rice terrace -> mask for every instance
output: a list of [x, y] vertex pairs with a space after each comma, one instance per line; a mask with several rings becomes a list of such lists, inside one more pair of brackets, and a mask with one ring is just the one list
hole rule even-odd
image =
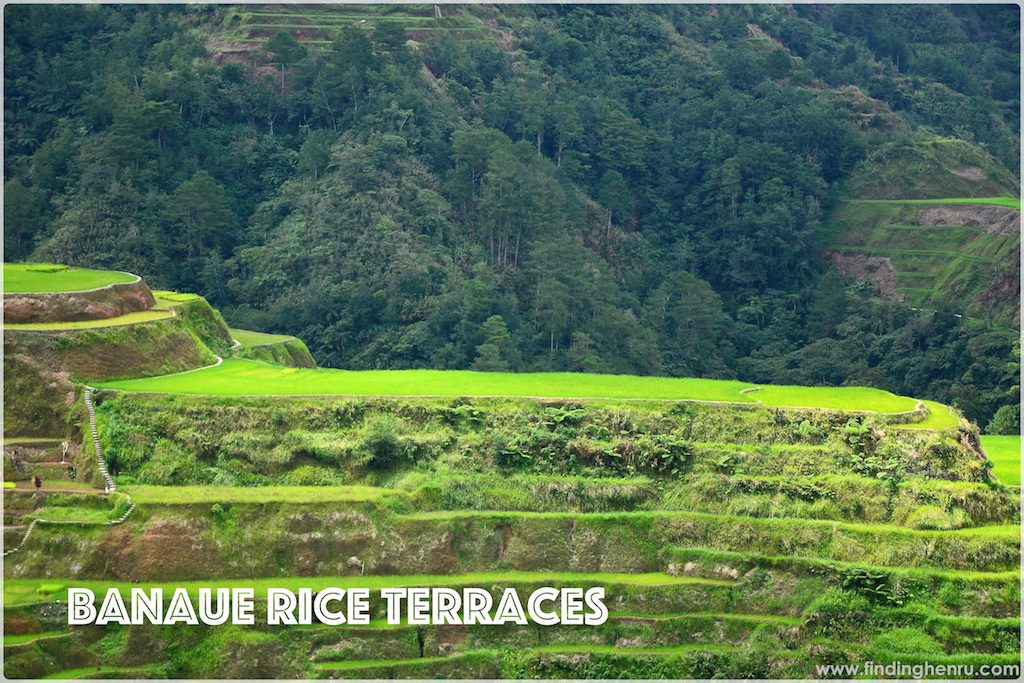
[[[4, 363], [3, 676], [13, 679], [797, 679], [886, 677], [864, 663], [944, 668], [954, 678], [1016, 678], [1021, 660], [1019, 181], [1019, 8], [990, 6], [150, 5], [8, 7], [5, 13]], [[218, 590], [249, 601], [252, 621], [169, 618], [177, 601], [206, 611]], [[117, 607], [108, 590], [145, 603], [152, 619], [78, 619]], [[365, 620], [326, 618], [317, 601], [331, 592], [348, 615], [366, 589]], [[296, 595], [298, 621], [277, 623], [276, 589]], [[385, 596], [408, 596], [404, 612]]]
[[[742, 673], [751, 639], [770, 645], [772, 666], [796, 676], [826, 642], [838, 653], [871, 658], [900, 654], [901, 637], [925, 641], [947, 661], [974, 661], [977, 643], [985, 642], [986, 662], [1016, 660], [1019, 531], [1016, 501], [1019, 470], [1001, 437], [981, 438], [948, 407], [871, 389], [754, 385], [745, 382], [583, 374], [329, 370], [231, 357], [263, 346], [295, 343], [295, 338], [228, 329], [201, 297], [158, 292], [153, 301], [172, 317], [107, 326], [99, 319], [84, 327], [56, 320], [8, 329], [8, 357], [25, 347], [43, 350], [91, 387], [98, 440], [107, 471], [116, 472], [116, 492], [81, 487], [104, 480], [91, 448], [74, 451], [66, 469], [48, 464], [42, 498], [18, 479], [55, 460], [62, 438], [92, 429], [82, 409], [5, 433], [6, 471], [16, 487], [5, 491], [6, 575], [7, 665], [15, 673], [123, 675], [207, 674], [210, 662], [189, 657], [190, 645], [170, 664], [146, 660], [135, 636], [178, 650], [178, 636], [141, 626], [67, 627], [40, 610], [71, 587], [146, 586], [471, 586], [604, 585], [610, 597], [610, 620], [602, 627], [459, 627], [386, 625], [295, 630], [284, 643], [304, 658], [260, 670], [296, 676], [411, 676], [446, 675], [556, 675], [566, 653], [586, 657], [581, 671], [701, 672], [706, 667]], [[182, 354], [164, 375], [130, 367], [138, 351], [179, 333], [192, 342], [167, 346]], [[278, 642], [272, 632], [206, 627], [208, 647]], [[149, 375], [109, 379], [89, 359], [100, 352], [122, 358], [116, 375]], [[14, 364], [7, 382], [26, 382], [35, 368]], [[118, 654], [99, 665], [97, 645], [116, 641]], [[64, 278], [76, 272], [50, 268], [54, 290], [67, 291]], [[240, 658], [231, 664], [240, 676], [258, 664]], [[38, 392], [36, 416], [53, 400]], [[856, 611], [835, 610], [853, 598]], [[52, 282], [34, 274], [37, 290]]]

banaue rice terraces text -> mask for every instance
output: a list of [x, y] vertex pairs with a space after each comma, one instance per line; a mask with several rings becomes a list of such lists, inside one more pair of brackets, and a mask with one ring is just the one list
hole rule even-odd
[[185, 589], [132, 588], [123, 594], [121, 589], [112, 587], [99, 596], [90, 588], [68, 588], [68, 624], [170, 625], [174, 624], [215, 625], [225, 624], [254, 625], [258, 618], [269, 625], [368, 625], [375, 614], [383, 612], [389, 624], [429, 625], [434, 624], [475, 625], [534, 624], [543, 625], [601, 625], [608, 619], [604, 587], [541, 587], [522, 597], [515, 588], [506, 588], [497, 596], [482, 588], [468, 587], [459, 589], [418, 587], [379, 589], [372, 598], [370, 589], [329, 587], [315, 591], [310, 588], [269, 588], [258, 598], [255, 589], [242, 587]]

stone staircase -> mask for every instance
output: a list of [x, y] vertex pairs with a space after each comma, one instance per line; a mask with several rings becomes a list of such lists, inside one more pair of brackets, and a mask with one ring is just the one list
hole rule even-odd
[[88, 411], [91, 434], [97, 459], [98, 466], [98, 470], [103, 478], [105, 491], [109, 493], [116, 491], [116, 485], [108, 471], [107, 465], [102, 455], [99, 439], [95, 416], [95, 409], [92, 397], [94, 389], [91, 387], [85, 387], [84, 400]]
[[[98, 465], [98, 470], [103, 477], [105, 494], [113, 493], [116, 489], [116, 485], [109, 472], [101, 450], [95, 416], [95, 408], [92, 398], [93, 388], [87, 386], [84, 393], [84, 399], [88, 412], [92, 437]], [[20, 542], [15, 546], [5, 548], [3, 556], [7, 556], [19, 550], [23, 547], [37, 524], [56, 525], [76, 525], [89, 526], [97, 524], [97, 522], [80, 522], [72, 520], [62, 521], [56, 521], [33, 519], [28, 525]], [[117, 525], [123, 523], [135, 509], [135, 503], [129, 497], [127, 509], [119, 518], [99, 523], [107, 525]], [[7, 520], [7, 516], [5, 511], [5, 523]], [[55, 463], [60, 465], [65, 463]]]

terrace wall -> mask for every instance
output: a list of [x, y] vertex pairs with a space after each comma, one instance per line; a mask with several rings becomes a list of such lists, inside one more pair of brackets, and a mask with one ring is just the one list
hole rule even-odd
[[116, 283], [92, 290], [61, 292], [17, 293], [4, 295], [4, 321], [8, 324], [61, 322], [105, 319], [149, 309], [156, 304], [148, 285], [139, 277], [136, 281], [127, 283]]

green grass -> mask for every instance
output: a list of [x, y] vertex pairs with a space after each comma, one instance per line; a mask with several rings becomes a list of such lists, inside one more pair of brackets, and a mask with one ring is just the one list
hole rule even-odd
[[697, 651], [716, 652], [734, 652], [742, 650], [741, 647], [725, 645], [704, 643], [661, 647], [622, 647], [610, 645], [588, 644], [560, 644], [540, 646], [531, 650], [540, 653], [562, 653], [566, 654], [581, 653], [623, 655], [630, 656], [642, 655], [668, 656]]
[[361, 502], [376, 501], [389, 496], [402, 496], [406, 494], [395, 490], [366, 486], [272, 486], [250, 487], [223, 486], [172, 486], [128, 485], [118, 489], [128, 493], [137, 504], [168, 505], [225, 503], [295, 503], [306, 504], [310, 503]]
[[156, 303], [156, 307], [161, 308], [172, 308], [191, 301], [197, 301], [201, 299], [199, 295], [192, 293], [181, 293], [172, 291], [160, 290], [152, 290]]
[[134, 312], [115, 317], [96, 320], [38, 323], [6, 324], [4, 328], [14, 330], [29, 330], [50, 331], [73, 330], [110, 327], [142, 323], [174, 317], [174, 312], [168, 310], [150, 309], [150, 310]]
[[[562, 644], [544, 645], [527, 649], [527, 651], [538, 654], [603, 654], [629, 656], [670, 656], [696, 652], [738, 652], [742, 647], [714, 644], [693, 644], [662, 647], [623, 647], [585, 643], [587, 644]], [[324, 671], [346, 671], [397, 666], [416, 666], [446, 662], [454, 662], [472, 655], [488, 654], [488, 650], [471, 650], [450, 655], [402, 659], [358, 660], [323, 662], [316, 663], [315, 668]]]
[[[44, 492], [51, 491], [70, 491], [78, 493], [97, 493], [98, 489], [94, 487], [89, 483], [81, 480], [68, 480], [56, 478], [43, 478], [41, 490]], [[34, 491], [35, 487], [30, 479], [18, 482], [18, 489], [24, 491]]]
[[1021, 437], [1017, 435], [1004, 436], [996, 435], [983, 435], [982, 440], [982, 447], [994, 465], [994, 471], [1002, 483], [1012, 486], [1020, 486], [1021, 480]]
[[334, 671], [368, 669], [395, 666], [416, 666], [444, 662], [455, 662], [468, 656], [488, 651], [469, 651], [457, 653], [447, 656], [438, 656], [401, 659], [356, 660], [321, 662], [315, 664], [315, 668], [326, 671]]
[[78, 291], [98, 288], [117, 283], [127, 283], [135, 281], [136, 276], [126, 273], [110, 271], [74, 268], [52, 264], [36, 264], [4, 263], [4, 293], [57, 292]]
[[763, 385], [762, 390], [743, 394], [739, 391], [754, 386], [740, 381], [568, 373], [487, 373], [466, 371], [410, 370], [378, 371], [351, 371], [328, 369], [285, 368], [248, 360], [229, 359], [220, 365], [185, 374], [106, 382], [99, 385], [105, 388], [136, 392], [220, 395], [362, 395], [385, 396], [487, 396], [577, 399], [595, 398], [717, 401], [784, 406], [858, 410], [893, 413], [913, 410], [917, 404], [915, 400], [868, 387], [808, 387]]
[[925, 421], [898, 425], [896, 426], [901, 429], [918, 429], [943, 430], [956, 427], [960, 422], [960, 418], [952, 408], [943, 404], [934, 401], [922, 400], [921, 402], [930, 410]]
[[[111, 588], [127, 591], [132, 588], [150, 589], [156, 587], [172, 588], [184, 587], [192, 598], [198, 597], [199, 588], [254, 588], [257, 599], [265, 594], [269, 587], [278, 587], [293, 590], [309, 587], [315, 592], [328, 587], [350, 588], [357, 587], [378, 591], [383, 588], [421, 586], [465, 586], [488, 585], [493, 583], [556, 584], [630, 585], [652, 587], [681, 585], [732, 586], [733, 582], [654, 573], [628, 574], [614, 573], [538, 572], [506, 571], [440, 575], [385, 575], [330, 577], [325, 576], [222, 579], [152, 582], [120, 582], [105, 580], [60, 579], [64, 587], [88, 588], [101, 595]], [[39, 602], [39, 586], [54, 583], [55, 578], [6, 578], [3, 583], [5, 605], [12, 606]], [[63, 590], [52, 598], [64, 600], [67, 594]]]
[[1016, 301], [1004, 297], [995, 302], [983, 303], [985, 290], [1004, 268], [1013, 266], [1020, 246], [1020, 235], [991, 232], [984, 226], [943, 226], [917, 225], [926, 221], [921, 210], [945, 205], [1001, 205], [1019, 209], [1020, 200], [1010, 196], [977, 198], [953, 196], [937, 199], [848, 200], [839, 204], [826, 222], [826, 241], [835, 252], [888, 258], [896, 274], [895, 287], [908, 305], [928, 310], [946, 302], [968, 317], [982, 318], [1004, 327], [1011, 327], [1017, 310]]
[[755, 552], [716, 550], [699, 547], [686, 547], [670, 546], [665, 549], [669, 557], [682, 561], [701, 559], [714, 564], [741, 564], [745, 563], [769, 567], [795, 567], [799, 573], [824, 575], [845, 572], [855, 568], [905, 577], [933, 580], [987, 582], [996, 583], [1008, 582], [1018, 583], [1020, 579], [1020, 570], [993, 572], [947, 569], [922, 566], [909, 566], [895, 567], [800, 556], [767, 555]]
[[140, 673], [155, 671], [162, 665], [147, 665], [135, 667], [82, 667], [65, 670], [45, 675], [42, 679], [70, 679], [93, 678], [116, 678], [129, 679]]
[[926, 249], [916, 249], [889, 247], [853, 246], [844, 245], [831, 247], [833, 251], [862, 253], [870, 255], [890, 256], [894, 255], [909, 256], [920, 256], [952, 258], [957, 258], [972, 262], [987, 263], [996, 263], [998, 259], [991, 257], [979, 256], [958, 251], [952, 250]]
[[70, 631], [48, 631], [46, 632], [12, 635], [5, 634], [3, 640], [4, 646], [20, 645], [33, 642], [40, 639], [58, 637], [70, 635]]
[[247, 348], [282, 343], [295, 339], [291, 336], [265, 333], [239, 329], [235, 328], [229, 328], [232, 338], [240, 342], [242, 348]]
[[713, 619], [722, 620], [745, 621], [759, 623], [775, 623], [795, 626], [801, 624], [803, 619], [799, 617], [769, 614], [753, 614], [710, 612], [664, 613], [659, 614], [616, 612], [611, 612], [609, 618], [614, 620], [623, 619], [630, 619], [661, 622], [668, 621], [681, 621], [691, 619]]
[[100, 524], [105, 523], [113, 519], [114, 508], [86, 508], [71, 506], [47, 506], [25, 516], [26, 520], [34, 518], [42, 522], [73, 522], [85, 524]]
[[987, 197], [973, 198], [969, 197], [928, 199], [848, 199], [846, 202], [864, 204], [943, 204], [966, 205], [992, 205], [1008, 207], [1020, 210], [1021, 206], [1021, 198], [1004, 197]]

